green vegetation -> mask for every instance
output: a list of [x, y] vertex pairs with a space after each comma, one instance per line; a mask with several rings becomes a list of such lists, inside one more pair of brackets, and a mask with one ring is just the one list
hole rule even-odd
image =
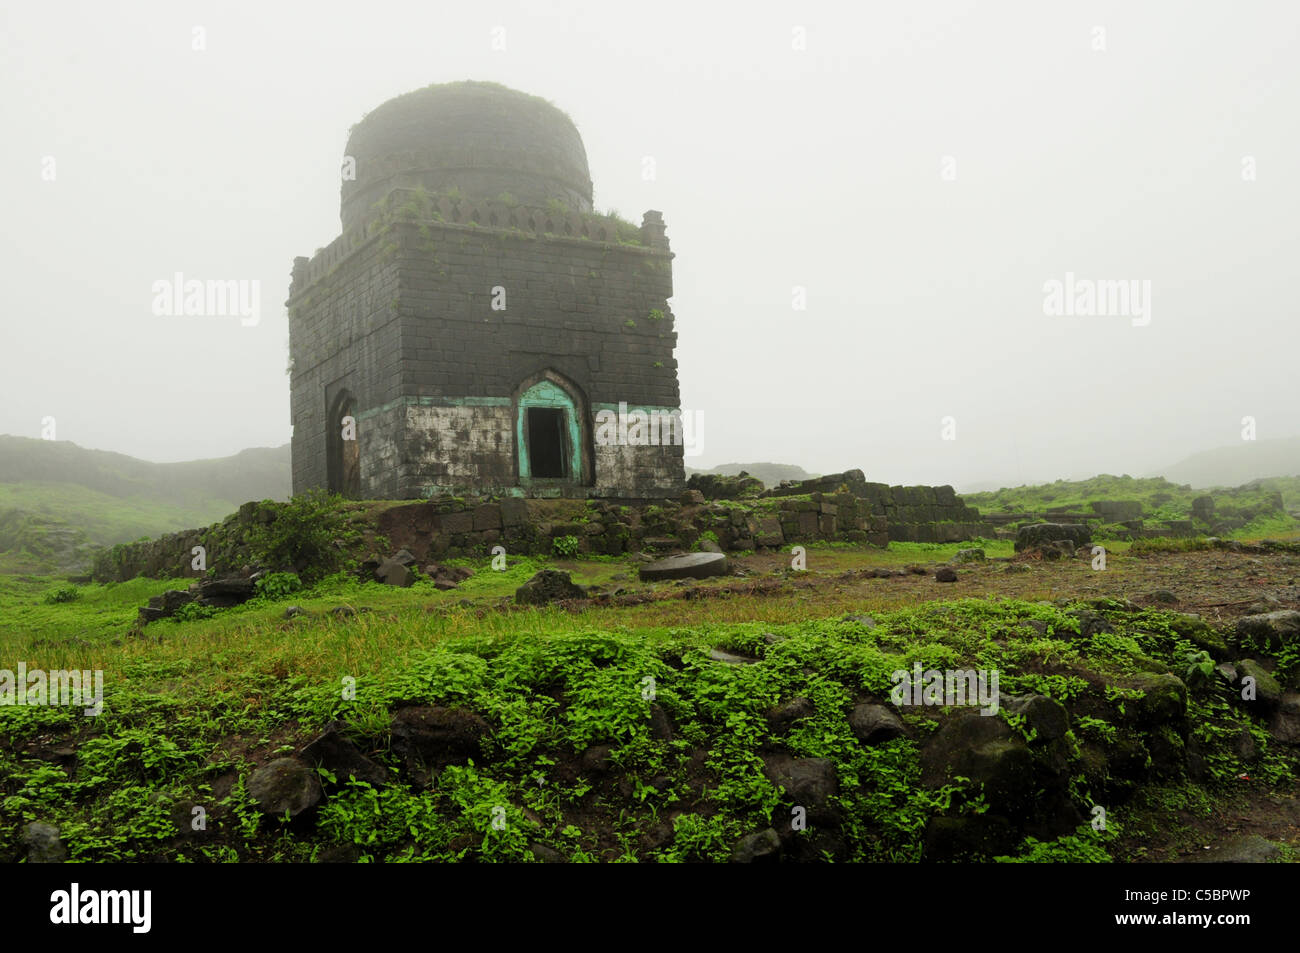
[[1280, 515], [1274, 500], [1280, 493], [1284, 506], [1300, 505], [1300, 477], [1261, 480], [1233, 489], [1204, 490], [1176, 484], [1162, 478], [1138, 478], [1102, 474], [1087, 480], [1069, 481], [1060, 480], [1050, 484], [1005, 488], [995, 491], [963, 494], [963, 500], [968, 504], [992, 513], [1042, 512], [1048, 509], [1065, 509], [1090, 512], [1092, 502], [1097, 500], [1134, 501], [1142, 503], [1145, 519], [1190, 519], [1193, 499], [1208, 494], [1214, 497], [1216, 517], [1233, 517], [1259, 513]]
[[[1042, 693], [1086, 712], [1072, 721], [1081, 743], [1139, 742], [1149, 674], [1203, 664], [1176, 614], [1101, 601], [1086, 607], [987, 598], [934, 601], [874, 613], [870, 627], [853, 618], [814, 617], [796, 600], [782, 622], [753, 619], [786, 612], [754, 596], [691, 603], [689, 625], [681, 601], [623, 609], [489, 611], [547, 561], [513, 558], [503, 573], [481, 560], [461, 560], [477, 571], [456, 592], [442, 593], [424, 578], [405, 591], [334, 573], [307, 587], [292, 573], [263, 576], [257, 600], [236, 609], [202, 612], [131, 635], [135, 608], [169, 584], [147, 580], [84, 587], [72, 602], [45, 598], [59, 587], [46, 580], [0, 580], [0, 652], [34, 666], [102, 668], [106, 674], [105, 712], [91, 723], [64, 708], [0, 708], [0, 842], [14, 843], [18, 826], [36, 818], [59, 824], [73, 859], [310, 860], [330, 851], [374, 861], [531, 860], [536, 845], [573, 861], [724, 861], [739, 838], [789, 814], [788, 799], [764, 772], [761, 751], [777, 742], [796, 757], [829, 759], [840, 787], [830, 802], [839, 817], [843, 845], [808, 838], [809, 859], [917, 861], [932, 817], [975, 818], [989, 809], [977, 784], [921, 784], [920, 746], [950, 714], [940, 708], [909, 711], [910, 735], [870, 746], [856, 740], [846, 714], [863, 696], [889, 697], [894, 670], [924, 667], [998, 669], [1004, 694]], [[294, 750], [333, 720], [392, 778], [381, 788], [324, 773], [327, 795], [313, 828], [258, 813], [244, 785], [253, 766]], [[1231, 740], [1245, 725], [1264, 754], [1252, 773], [1279, 784], [1291, 777], [1292, 765], [1222, 688], [1210, 680], [1192, 685], [1187, 704], [1208, 777], [1192, 789], [1214, 798], [1240, 771]], [[400, 702], [475, 711], [491, 729], [477, 753], [420, 780], [390, 743], [389, 723]], [[1119, 856], [1121, 828], [1113, 823], [1107, 833], [1082, 828], [1053, 842], [1026, 839], [998, 861], [1105, 860]], [[810, 700], [808, 716], [778, 731], [767, 714], [795, 697]], [[628, 571], [624, 562], [581, 562], [578, 579], [589, 585]], [[75, 765], [59, 766], [30, 746], [38, 737], [76, 747]], [[1079, 773], [1075, 797], [1083, 812], [1114, 779]], [[1114, 629], [1082, 637], [1077, 609], [1104, 613]], [[209, 831], [200, 837], [183, 831], [195, 805], [207, 810]], [[708, 658], [713, 646], [755, 659], [734, 667]], [[602, 744], [609, 752], [600, 766], [584, 755]], [[671, 724], [670, 734], [655, 729], [656, 705]], [[1037, 734], [1021, 716], [1011, 717], [1027, 739]], [[345, 677], [357, 680], [354, 698], [339, 691]], [[915, 556], [924, 544], [912, 544], [889, 559]], [[304, 614], [283, 619], [289, 597]], [[849, 558], [829, 546], [817, 560]], [[1080, 749], [1071, 741], [1060, 751], [1073, 762]]]
[[[962, 500], [986, 513], [1030, 513], [1044, 515], [1051, 509], [1093, 515], [1093, 501], [1130, 501], [1142, 504], [1142, 518], [1148, 526], [1159, 526], [1162, 520], [1193, 520], [1193, 500], [1208, 495], [1214, 499], [1213, 523], [1195, 520], [1196, 528], [1205, 535], [1213, 530], [1228, 538], [1247, 540], [1300, 535], [1300, 521], [1288, 514], [1287, 506], [1300, 506], [1300, 477], [1259, 480], [1236, 488], [1200, 490], [1159, 478], [1136, 479], [1129, 476], [1100, 475], [1087, 480], [1018, 487], [964, 495]], [[1098, 537], [1125, 539], [1129, 530], [1117, 524], [1104, 524], [1099, 517], [1090, 521]], [[1138, 541], [1159, 547], [1160, 539]]]
[[274, 521], [254, 525], [248, 535], [249, 550], [254, 561], [267, 568], [296, 570], [309, 582], [348, 567], [347, 547], [361, 536], [359, 532], [348, 524], [346, 511], [340, 506], [342, 497], [319, 490], [310, 490], [279, 506]]
[[158, 465], [119, 454], [85, 449], [69, 443], [0, 435], [0, 573], [78, 572], [87, 568], [95, 548], [202, 526], [218, 520], [249, 499], [287, 498], [289, 490], [288, 447], [250, 450], [219, 460]]
[[553, 550], [557, 556], [564, 557], [570, 557], [575, 556], [578, 552], [580, 543], [578, 538], [573, 535], [566, 535], [555, 537], [552, 541]]

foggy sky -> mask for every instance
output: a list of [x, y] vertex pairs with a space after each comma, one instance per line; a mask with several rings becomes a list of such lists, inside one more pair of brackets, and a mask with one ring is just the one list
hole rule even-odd
[[[1243, 416], [1255, 417], [1260, 440], [1299, 434], [1295, 274], [1300, 244], [1300, 7], [1290, 3], [731, 3], [245, 3], [25, 4], [0, 11], [2, 258], [0, 432], [40, 437], [42, 417], [56, 418], [57, 438], [163, 462], [224, 455], [290, 439], [285, 307], [291, 263], [339, 235], [339, 166], [349, 126], [388, 98], [437, 81], [487, 79], [547, 98], [572, 116], [586, 144], [597, 205], [639, 223], [645, 209], [662, 209], [672, 243], [682, 407], [704, 415], [704, 451], [689, 466], [770, 459], [825, 473], [856, 466], [885, 483], [1020, 483], [1105, 472], [1143, 474], [1200, 449], [1239, 443]], [[261, 321], [154, 316], [152, 283], [177, 273], [203, 278], [259, 280]], [[1044, 315], [1045, 282], [1076, 279], [1150, 281], [1150, 324], [1122, 316]], [[956, 440], [941, 440], [941, 420], [955, 418]], [[792, 308], [794, 287], [806, 288], [806, 311]], [[644, 157], [654, 157], [656, 179], [643, 180]], [[1243, 157], [1254, 163], [1256, 180], [1243, 180]]]

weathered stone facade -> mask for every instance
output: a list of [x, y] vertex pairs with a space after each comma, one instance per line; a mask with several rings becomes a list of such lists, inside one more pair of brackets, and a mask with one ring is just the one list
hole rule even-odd
[[594, 421], [603, 409], [671, 413], [679, 408], [670, 250], [661, 213], [647, 212], [640, 227], [592, 212], [591, 185], [581, 139], [569, 118], [546, 102], [490, 83], [456, 83], [419, 90], [381, 105], [352, 130], [347, 153], [357, 172], [343, 183], [343, 234], [312, 259], [296, 258], [289, 300], [294, 493], [322, 486], [356, 497], [412, 499], [456, 492], [505, 496], [651, 498], [676, 496], [684, 484], [681, 437], [654, 446], [601, 445]]

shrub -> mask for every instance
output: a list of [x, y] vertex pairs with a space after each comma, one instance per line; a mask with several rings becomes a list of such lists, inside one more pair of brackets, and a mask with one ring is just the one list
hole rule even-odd
[[310, 583], [329, 574], [346, 568], [348, 544], [359, 538], [359, 532], [347, 524], [342, 497], [319, 490], [312, 490], [293, 498], [279, 507], [276, 518], [271, 523], [255, 525], [249, 532], [249, 550], [254, 560], [267, 569], [295, 569], [304, 582]]
[[211, 618], [219, 611], [216, 607], [202, 605], [197, 602], [189, 602], [179, 607], [171, 617], [174, 622], [186, 622], [203, 620]]
[[702, 543], [706, 541], [710, 541], [716, 545], [720, 545], [719, 538], [716, 533], [710, 530], [705, 530], [700, 535], [696, 542], [696, 549], [702, 549]]
[[79, 588], [73, 585], [68, 585], [53, 590], [45, 594], [43, 598], [44, 603], [52, 605], [54, 604], [69, 603], [78, 600], [81, 595]]
[[258, 579], [255, 585], [259, 596], [271, 601], [277, 600], [299, 591], [303, 588], [302, 582], [298, 574], [286, 572], [277, 572], [268, 574]]
[[562, 557], [570, 557], [577, 554], [579, 546], [579, 541], [577, 537], [572, 534], [553, 538], [552, 544], [555, 554]]

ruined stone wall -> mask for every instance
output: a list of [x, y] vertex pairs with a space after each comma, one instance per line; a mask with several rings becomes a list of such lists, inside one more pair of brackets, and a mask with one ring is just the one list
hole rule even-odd
[[[996, 529], [987, 523], [976, 508], [967, 506], [959, 500], [952, 486], [894, 486], [866, 481], [863, 471], [856, 469], [802, 481], [787, 481], [765, 492], [765, 498], [812, 494], [815, 499], [833, 493], [838, 501], [848, 497], [858, 502], [849, 512], [851, 519], [860, 515], [885, 518], [889, 540], [929, 542], [953, 542], [980, 536], [992, 538]], [[837, 511], [818, 510], [819, 516], [837, 515]], [[805, 516], [803, 526], [807, 528], [808, 520]]]
[[[407, 549], [420, 560], [463, 556], [486, 557], [498, 543], [514, 554], [554, 554], [556, 539], [575, 537], [578, 553], [616, 555], [628, 552], [667, 553], [693, 549], [704, 536], [726, 551], [777, 549], [820, 541], [851, 542], [885, 547], [891, 540], [957, 541], [991, 534], [986, 523], [895, 524], [874, 509], [881, 505], [847, 491], [793, 497], [706, 502], [697, 491], [687, 491], [677, 499], [550, 499], [450, 497], [387, 506], [379, 511], [367, 527], [387, 540], [388, 550]], [[235, 514], [208, 530], [193, 530], [155, 540], [118, 546], [94, 563], [97, 581], [124, 580], [139, 574], [164, 577], [198, 575], [189, 570], [191, 547], [201, 542], [209, 546], [209, 566], [219, 574], [238, 571], [250, 558], [243, 543], [248, 526], [273, 521], [281, 503], [247, 503]]]

